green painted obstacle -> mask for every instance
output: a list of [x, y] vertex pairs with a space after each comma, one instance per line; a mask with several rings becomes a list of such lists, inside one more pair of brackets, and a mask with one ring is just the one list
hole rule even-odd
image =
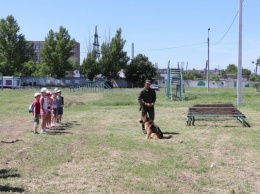
[[183, 68], [179, 69], [180, 68], [176, 69], [170, 68], [169, 61], [168, 65], [167, 74], [166, 91], [166, 97], [170, 99], [178, 99], [183, 100], [184, 97], [183, 92], [184, 94], [183, 78], [182, 71], [183, 73]]
[[81, 92], [79, 91], [86, 92], [102, 92], [106, 90], [104, 89], [109, 89], [107, 90], [112, 91], [112, 89], [108, 84], [103, 81], [89, 81], [87, 82], [83, 85], [78, 85], [70, 86], [70, 92]]

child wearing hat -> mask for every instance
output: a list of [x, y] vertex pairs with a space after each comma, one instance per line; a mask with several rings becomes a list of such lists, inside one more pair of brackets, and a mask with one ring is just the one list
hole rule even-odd
[[53, 90], [52, 95], [52, 100], [53, 98], [52, 105], [52, 113], [51, 126], [55, 126], [56, 125], [58, 113], [57, 108], [58, 99], [57, 96], [57, 91], [55, 90]]
[[46, 94], [48, 101], [48, 112], [46, 118], [46, 128], [49, 129], [51, 128], [51, 124], [52, 110], [52, 106], [53, 102], [52, 93], [49, 89], [46, 93], [47, 95]]
[[61, 123], [63, 112], [64, 101], [64, 97], [62, 96], [61, 95], [61, 90], [57, 90], [57, 100], [58, 98], [57, 105], [57, 113], [58, 111], [57, 122], [60, 123]]
[[33, 132], [34, 134], [38, 134], [37, 128], [38, 128], [40, 117], [40, 100], [41, 94], [39, 93], [35, 93], [34, 96], [35, 99], [33, 103], [34, 111], [33, 110], [34, 124], [34, 128]]
[[48, 92], [47, 88], [42, 88], [41, 91], [40, 106], [41, 108], [40, 109], [41, 121], [42, 129], [41, 133], [47, 133], [46, 125], [48, 110], [48, 103], [47, 90]]

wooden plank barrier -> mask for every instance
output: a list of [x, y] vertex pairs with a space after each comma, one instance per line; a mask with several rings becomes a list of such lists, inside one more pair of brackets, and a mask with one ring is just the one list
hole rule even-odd
[[232, 105], [233, 104], [197, 104], [190, 108], [189, 109], [187, 117], [187, 126], [195, 125], [195, 117], [234, 117], [242, 123], [242, 126], [249, 127], [250, 127], [249, 122], [248, 124], [245, 120], [246, 116]]

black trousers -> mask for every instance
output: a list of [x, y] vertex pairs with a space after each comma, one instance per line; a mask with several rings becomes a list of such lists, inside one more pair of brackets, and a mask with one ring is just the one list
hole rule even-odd
[[154, 107], [143, 107], [141, 111], [141, 117], [147, 114], [148, 114], [149, 118], [154, 121], [155, 117]]

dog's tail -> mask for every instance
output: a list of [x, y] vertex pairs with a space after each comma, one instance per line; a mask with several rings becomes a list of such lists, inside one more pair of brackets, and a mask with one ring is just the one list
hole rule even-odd
[[170, 139], [174, 136], [171, 135], [168, 135], [168, 136], [163, 135], [162, 139]]

